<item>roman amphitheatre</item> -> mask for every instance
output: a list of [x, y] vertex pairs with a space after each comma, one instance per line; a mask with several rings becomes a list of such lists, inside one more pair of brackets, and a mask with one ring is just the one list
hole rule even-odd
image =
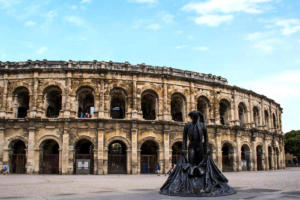
[[132, 65], [127, 62], [123, 63], [96, 61], [28, 61], [22, 62], [0, 62], [0, 168], [4, 164], [9, 164], [11, 173], [44, 174], [138, 174], [155, 173], [157, 163], [159, 163], [163, 173], [167, 172], [180, 156], [183, 126], [188, 120], [188, 113], [193, 110], [200, 110], [206, 116], [201, 120], [206, 122], [212, 156], [219, 168], [225, 171], [247, 171], [285, 169], [284, 143], [281, 120], [282, 110], [279, 104], [265, 96], [243, 88], [229, 85], [225, 78], [209, 74], [181, 70], [168, 67], [149, 66], [145, 64]]

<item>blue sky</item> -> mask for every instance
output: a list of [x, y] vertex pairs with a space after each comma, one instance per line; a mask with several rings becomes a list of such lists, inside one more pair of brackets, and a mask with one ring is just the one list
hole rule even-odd
[[237, 85], [264, 94], [280, 103], [283, 108], [283, 128], [285, 132], [294, 129], [299, 129], [300, 93], [300, 0], [294, 0], [63, 0], [33, 0], [29, 1], [21, 0], [0, 0], [0, 61], [22, 61], [30, 59], [67, 60], [100, 60], [121, 62], [128, 61], [133, 64], [144, 63], [152, 65], [167, 66], [194, 71], [219, 75], [226, 77], [231, 85]]

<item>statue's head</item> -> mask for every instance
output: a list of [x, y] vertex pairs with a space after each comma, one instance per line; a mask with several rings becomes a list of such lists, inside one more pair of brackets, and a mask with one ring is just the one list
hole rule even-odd
[[195, 111], [191, 111], [189, 114], [189, 116], [192, 120], [194, 124], [195, 123], [199, 120], [199, 111], [193, 110]]

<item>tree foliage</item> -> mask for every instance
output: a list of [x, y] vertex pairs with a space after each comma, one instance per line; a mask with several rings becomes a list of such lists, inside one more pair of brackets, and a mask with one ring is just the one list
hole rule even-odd
[[294, 155], [300, 155], [300, 130], [294, 131], [296, 130], [293, 130], [285, 134], [285, 149], [286, 153], [290, 153]]

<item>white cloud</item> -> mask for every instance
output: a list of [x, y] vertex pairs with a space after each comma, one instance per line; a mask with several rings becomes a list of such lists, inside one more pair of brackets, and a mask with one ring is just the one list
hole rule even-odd
[[273, 0], [208, 0], [208, 1], [196, 3], [194, 2], [186, 4], [183, 8], [183, 10], [190, 11], [194, 11], [200, 14], [207, 15], [205, 14], [218, 13], [225, 13], [225, 14], [237, 12], [243, 12], [251, 14], [254, 14], [263, 12], [263, 8], [262, 7], [263, 3], [271, 2]]
[[229, 22], [234, 19], [233, 15], [205, 15], [195, 18], [195, 23], [201, 25], [207, 25], [213, 27], [219, 26], [221, 23], [228, 22]]
[[293, 34], [297, 32], [300, 32], [300, 20], [298, 19], [280, 19], [275, 22], [275, 26], [277, 26], [281, 28], [281, 33], [284, 35], [289, 35]]
[[139, 3], [145, 3], [152, 4], [157, 3], [157, 0], [129, 0], [130, 2]]
[[155, 31], [159, 30], [161, 27], [159, 24], [153, 23], [155, 24], [151, 24], [146, 27], [148, 29]]
[[206, 46], [198, 46], [193, 48], [195, 49], [193, 50], [200, 51], [207, 51], [208, 49], [208, 47]]
[[65, 19], [66, 21], [74, 25], [81, 27], [85, 27], [86, 25], [86, 24], [85, 20], [78, 16], [66, 16]]
[[37, 23], [31, 20], [28, 21], [26, 21], [24, 25], [28, 27], [35, 26], [36, 24]]
[[189, 3], [182, 7], [182, 10], [187, 11], [192, 11], [200, 14], [200, 17], [196, 17], [194, 20], [197, 24], [201, 25], [216, 26], [220, 25], [222, 23], [227, 22], [233, 20], [235, 14], [240, 12], [250, 14], [255, 14], [262, 13], [266, 7], [263, 7], [264, 4], [275, 0], [208, 0], [204, 1], [198, 2], [193, 2]]
[[36, 52], [36, 53], [40, 55], [45, 53], [48, 49], [46, 46], [43, 46], [39, 48]]

